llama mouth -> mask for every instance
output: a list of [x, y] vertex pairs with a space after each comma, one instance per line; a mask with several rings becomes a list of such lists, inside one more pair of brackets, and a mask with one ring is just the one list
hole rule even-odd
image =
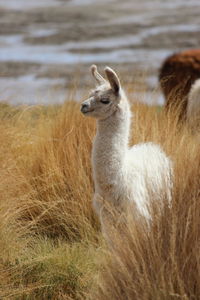
[[90, 113], [94, 111], [94, 109], [91, 110], [83, 111], [81, 112], [84, 114]]

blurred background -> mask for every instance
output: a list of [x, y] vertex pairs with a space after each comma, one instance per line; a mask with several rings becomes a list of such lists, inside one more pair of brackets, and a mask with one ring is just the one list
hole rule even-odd
[[153, 90], [157, 104], [162, 104], [163, 100], [158, 87], [158, 71], [164, 59], [171, 54], [186, 49], [200, 47], [200, 0], [175, 0], [171, 1], [155, 0], [75, 0], [37, 0], [33, 1], [21, 0], [0, 0], [0, 101], [5, 101], [16, 104], [22, 103], [31, 104], [39, 104], [62, 103], [69, 95], [70, 91], [77, 90], [71, 97], [81, 100], [82, 92], [86, 93], [93, 84], [88, 68], [93, 63], [97, 64], [102, 71], [105, 65], [113, 66], [120, 74], [122, 79], [130, 88], [133, 84], [136, 88], [132, 90], [138, 95], [144, 90], [141, 86], [145, 84], [145, 96], [139, 99], [150, 103], [152, 97], [148, 96]]

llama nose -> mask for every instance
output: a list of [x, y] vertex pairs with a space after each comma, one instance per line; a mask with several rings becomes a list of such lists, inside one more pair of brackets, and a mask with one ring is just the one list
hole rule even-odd
[[81, 106], [81, 112], [83, 112], [83, 113], [88, 111], [89, 105], [90, 104], [83, 103]]

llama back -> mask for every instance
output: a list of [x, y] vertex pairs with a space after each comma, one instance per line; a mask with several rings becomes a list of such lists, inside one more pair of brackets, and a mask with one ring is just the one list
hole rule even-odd
[[160, 210], [162, 209], [164, 200], [170, 203], [172, 195], [172, 164], [170, 159], [166, 155], [163, 151], [158, 145], [151, 143], [145, 143], [136, 145], [129, 150], [128, 162], [129, 174], [129, 183], [133, 188], [132, 194], [134, 199], [132, 200], [136, 203], [139, 213], [149, 218], [149, 209], [151, 204], [160, 206]]

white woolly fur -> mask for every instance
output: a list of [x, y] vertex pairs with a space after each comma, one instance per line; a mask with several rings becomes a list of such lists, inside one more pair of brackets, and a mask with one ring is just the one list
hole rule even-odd
[[200, 129], [200, 79], [197, 79], [194, 83], [191, 88], [188, 96], [187, 113], [187, 120], [190, 126], [195, 127], [199, 127]]
[[119, 79], [115, 72], [110, 68], [106, 66], [105, 70], [107, 81], [97, 72], [97, 67], [93, 65], [90, 69], [98, 84], [97, 88], [91, 93], [89, 98], [82, 103], [81, 110], [84, 115], [95, 117], [97, 120], [97, 131], [93, 142], [92, 157], [92, 162], [93, 176], [95, 188], [93, 203], [95, 211], [99, 215], [102, 226], [104, 228], [103, 209], [107, 203], [112, 205], [122, 211], [124, 207], [130, 204], [136, 214], [140, 216], [144, 216], [148, 220], [150, 218], [148, 206], [151, 199], [158, 201], [163, 198], [164, 194], [170, 202], [172, 182], [172, 168], [171, 161], [160, 147], [161, 146], [151, 143], [137, 144], [130, 148], [128, 145], [131, 121], [131, 113], [129, 103], [124, 92], [121, 87]]

